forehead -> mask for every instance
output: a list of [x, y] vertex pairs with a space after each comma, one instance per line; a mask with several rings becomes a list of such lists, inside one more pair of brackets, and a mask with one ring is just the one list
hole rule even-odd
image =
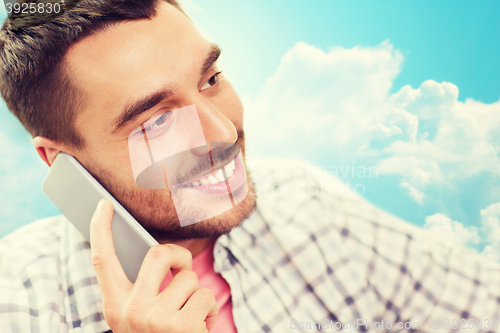
[[94, 35], [88, 37], [74, 44], [68, 52], [65, 59], [69, 69], [70, 75], [75, 81], [77, 87], [83, 91], [87, 108], [83, 116], [92, 116], [92, 112], [87, 110], [107, 108], [116, 109], [124, 105], [134, 96], [140, 96], [169, 84], [174, 84], [199, 72], [201, 63], [212, 45], [201, 36], [184, 14], [166, 2], [160, 1], [157, 10], [157, 15], [151, 19], [138, 20], [120, 23]]

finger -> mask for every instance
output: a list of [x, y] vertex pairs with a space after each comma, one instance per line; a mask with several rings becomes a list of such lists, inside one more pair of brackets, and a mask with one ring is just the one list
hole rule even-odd
[[141, 266], [138, 276], [134, 285], [134, 293], [137, 293], [141, 297], [148, 296], [153, 297], [158, 295], [160, 287], [170, 269], [177, 271], [187, 270], [191, 271], [192, 267], [192, 256], [190, 251], [180, 246], [173, 244], [165, 244], [163, 245], [156, 245], [151, 248], [146, 255]]
[[173, 311], [179, 311], [199, 287], [198, 278], [195, 272], [188, 270], [184, 270], [177, 273], [172, 280], [161, 293], [161, 303], [165, 305], [166, 308]]
[[90, 223], [90, 235], [92, 263], [96, 272], [97, 278], [103, 297], [109, 297], [113, 299], [125, 288], [131, 284], [126, 276], [120, 263], [116, 255], [111, 229], [113, 213], [113, 208], [111, 202], [103, 199], [99, 203], [94, 213]]
[[208, 331], [212, 328], [216, 320], [218, 313], [218, 307], [214, 296], [211, 290], [207, 288], [199, 288], [189, 299], [181, 310], [180, 312], [188, 316], [194, 320], [204, 320], [206, 323]]

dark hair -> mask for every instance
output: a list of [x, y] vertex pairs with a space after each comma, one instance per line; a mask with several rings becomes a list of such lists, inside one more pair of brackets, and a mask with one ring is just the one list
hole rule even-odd
[[[82, 39], [120, 22], [151, 18], [156, 15], [157, 0], [81, 0], [63, 13], [47, 22], [30, 21], [29, 17], [13, 16], [6, 20], [0, 32], [0, 93], [12, 113], [17, 117], [32, 136], [41, 136], [79, 148], [84, 147], [84, 140], [74, 128], [75, 115], [86, 106], [82, 93], [75, 86], [65, 67], [63, 59], [70, 46]], [[182, 11], [176, 0], [161, 0], [167, 2]], [[28, 1], [33, 3], [50, 2], [51, 1]]]

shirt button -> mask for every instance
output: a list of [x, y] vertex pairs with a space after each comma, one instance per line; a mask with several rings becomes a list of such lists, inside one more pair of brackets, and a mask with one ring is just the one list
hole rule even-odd
[[216, 244], [215, 249], [215, 251], [217, 255], [221, 255], [223, 251], [223, 246], [220, 244]]

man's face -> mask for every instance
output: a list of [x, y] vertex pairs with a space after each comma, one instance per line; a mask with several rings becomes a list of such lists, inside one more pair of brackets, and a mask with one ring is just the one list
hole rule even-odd
[[[87, 143], [83, 150], [72, 153], [152, 235], [159, 239], [180, 239], [206, 237], [213, 237], [228, 231], [250, 215], [255, 206], [253, 186], [248, 181], [248, 194], [242, 202], [228, 211], [207, 220], [180, 228], [170, 189], [147, 189], [137, 186], [131, 164], [131, 154], [129, 148], [129, 135], [142, 125], [157, 119], [156, 125], [164, 123], [165, 119], [159, 118], [163, 113], [195, 104], [206, 142], [236, 143], [244, 155], [243, 122], [243, 108], [240, 100], [229, 82], [219, 75], [216, 60], [220, 51], [201, 36], [188, 19], [177, 9], [165, 2], [160, 2], [154, 19], [121, 23], [78, 42], [69, 51], [66, 58], [69, 73], [84, 96], [85, 108], [76, 118], [75, 127]], [[193, 149], [174, 163], [172, 173], [185, 180], [212, 166], [202, 162], [202, 152]], [[216, 206], [224, 204], [218, 198], [216, 188], [219, 184], [208, 185], [203, 193], [192, 187], [182, 187], [179, 196], [192, 203], [197, 202], [208, 195], [212, 196], [211, 204]], [[214, 164], [222, 166], [233, 159], [235, 150], [221, 151], [212, 154]]]

